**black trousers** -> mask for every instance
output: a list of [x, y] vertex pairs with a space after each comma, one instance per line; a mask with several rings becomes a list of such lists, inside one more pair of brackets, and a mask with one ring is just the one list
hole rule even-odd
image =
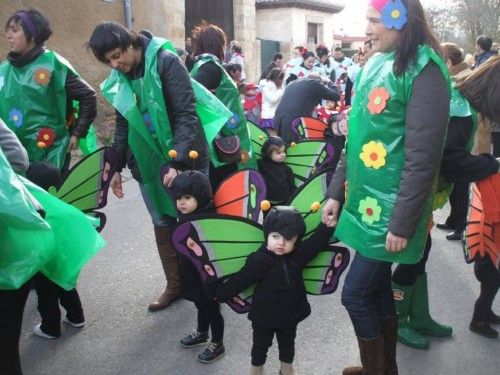
[[476, 277], [481, 284], [480, 288], [481, 288], [479, 297], [476, 301], [473, 316], [473, 320], [485, 322], [489, 320], [490, 315], [493, 302], [500, 286], [500, 273], [492, 263], [489, 257], [486, 257], [476, 260], [474, 266], [474, 272]]
[[18, 290], [0, 290], [0, 373], [4, 375], [18, 375], [22, 374], [19, 352], [19, 342], [22, 324], [23, 314], [26, 301], [29, 294], [31, 281], [29, 281]]
[[66, 316], [71, 322], [78, 323], [84, 322], [84, 316], [81, 301], [78, 293], [76, 289], [67, 291], [51, 281], [39, 272], [35, 277], [35, 288], [38, 298], [38, 310], [42, 319], [41, 329], [45, 333], [56, 337], [60, 336], [60, 330], [61, 313], [59, 307], [59, 302], [67, 312]]
[[493, 146], [493, 156], [496, 157], [500, 157], [500, 132], [491, 132], [491, 139]]
[[463, 182], [457, 182], [459, 183], [454, 183], [452, 191], [449, 198], [451, 210], [450, 209], [450, 214], [446, 220], [446, 224], [451, 227], [461, 232], [465, 229], [466, 223], [469, 200], [469, 183]]
[[294, 342], [296, 335], [297, 324], [289, 327], [277, 328], [263, 326], [255, 322], [252, 322], [253, 334], [253, 344], [251, 352], [251, 363], [255, 366], [261, 366], [265, 364], [269, 347], [272, 345], [273, 338], [275, 334], [277, 339], [279, 352], [279, 358], [281, 362], [292, 363], [294, 358], [295, 349], [294, 348]]
[[418, 263], [412, 264], [399, 264], [394, 271], [392, 277], [392, 281], [398, 284], [407, 286], [414, 285], [418, 276], [425, 273], [426, 265], [432, 244], [432, 240], [430, 234], [428, 234], [424, 251], [422, 258]]
[[213, 300], [207, 300], [201, 301], [194, 302], [198, 310], [198, 325], [197, 330], [200, 332], [207, 332], [210, 326], [212, 336], [211, 339], [214, 342], [223, 342], [224, 326], [224, 320], [222, 315], [220, 311], [220, 305], [217, 301]]

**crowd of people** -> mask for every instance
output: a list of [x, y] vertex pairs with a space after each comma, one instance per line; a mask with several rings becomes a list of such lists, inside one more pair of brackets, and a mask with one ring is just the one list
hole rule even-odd
[[[196, 304], [196, 329], [179, 340], [184, 348], [206, 345], [197, 359], [208, 364], [224, 356], [225, 325], [219, 305], [256, 283], [249, 315], [253, 329], [250, 374], [263, 374], [268, 350], [277, 336], [281, 375], [296, 374], [293, 367], [297, 327], [311, 312], [301, 271], [333, 237], [355, 250], [342, 290], [341, 300], [349, 315], [358, 341], [361, 366], [346, 367], [342, 374], [398, 374], [396, 342], [423, 350], [430, 347], [429, 336], [448, 337], [453, 329], [432, 319], [429, 304], [426, 265], [431, 247], [432, 214], [438, 194], [450, 192], [451, 215], [436, 227], [451, 231], [448, 240], [462, 239], [466, 225], [470, 183], [488, 180], [492, 191], [499, 188], [492, 177], [499, 173], [500, 107], [499, 94], [500, 60], [489, 37], [479, 36], [474, 64], [468, 64], [459, 46], [435, 39], [418, 0], [369, 0], [365, 45], [351, 57], [345, 56], [341, 47], [316, 46], [314, 52], [297, 45], [287, 63], [280, 52], [263, 68], [257, 85], [245, 74], [245, 58], [240, 42], [228, 42], [221, 27], [204, 22], [194, 28], [183, 49], [175, 49], [169, 41], [144, 30], [136, 33], [115, 22], [103, 22], [94, 27], [86, 48], [112, 71], [101, 86], [102, 95], [116, 111], [113, 146], [118, 158], [116, 170], [110, 178], [110, 189], [119, 198], [123, 198], [122, 169], [129, 168], [138, 185], [152, 222], [157, 247], [167, 285], [147, 309], [152, 312], [164, 310], [180, 297]], [[96, 92], [65, 59], [44, 46], [52, 33], [49, 21], [38, 9], [17, 10], [8, 20], [4, 30], [11, 50], [0, 66], [0, 162], [2, 173], [18, 173], [46, 190], [60, 185], [70, 166], [71, 152], [88, 140], [97, 111]], [[191, 262], [176, 251], [170, 238], [178, 224], [214, 212], [213, 193], [223, 180], [239, 170], [258, 169], [264, 177], [271, 206], [264, 220], [261, 247], [248, 257], [242, 270], [207, 286]], [[34, 327], [34, 334], [51, 340], [61, 336], [59, 302], [67, 312], [62, 321], [78, 329], [86, 323], [77, 289], [62, 287], [37, 269], [16, 289], [7, 285], [0, 271], [0, 365], [4, 374], [21, 374], [19, 343], [23, 309], [32, 284], [37, 293], [41, 323]], [[305, 239], [305, 223], [302, 213], [286, 204], [297, 188], [291, 169], [284, 163], [288, 147], [304, 140], [292, 127], [295, 118], [317, 117], [325, 122], [325, 142], [330, 137], [342, 138], [336, 169], [329, 185], [319, 224], [311, 238]], [[487, 256], [475, 260], [474, 272], [481, 285], [469, 330], [494, 340], [499, 334], [492, 326], [500, 321], [491, 308], [500, 284], [499, 265]], [[492, 125], [493, 152], [472, 153], [478, 114]], [[218, 115], [224, 119], [216, 129], [199, 110], [201, 92], [226, 110]], [[259, 126], [267, 135], [257, 159], [248, 126]], [[340, 118], [347, 118], [348, 128], [339, 133]], [[9, 265], [0, 248], [0, 270]], [[32, 212], [44, 212], [34, 203], [28, 204]], [[11, 181], [8, 189], [19, 189]]]

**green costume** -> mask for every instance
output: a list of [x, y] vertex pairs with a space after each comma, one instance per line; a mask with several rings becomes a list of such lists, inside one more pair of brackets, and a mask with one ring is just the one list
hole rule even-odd
[[[70, 135], [67, 126], [67, 96], [65, 86], [68, 71], [77, 76], [70, 63], [53, 51], [46, 50], [31, 63], [21, 67], [16, 67], [6, 61], [0, 65], [0, 116], [11, 130], [16, 134], [27, 151], [30, 161], [45, 161], [54, 164], [58, 169], [62, 170], [66, 158]], [[94, 136], [94, 132], [89, 130], [89, 143]], [[88, 145], [85, 140], [82, 149]]]
[[349, 134], [346, 150], [347, 166], [347, 192], [346, 199], [335, 234], [337, 238], [355, 249], [362, 255], [376, 260], [408, 264], [417, 263], [421, 258], [424, 247], [435, 191], [429, 195], [422, 215], [413, 237], [409, 239], [405, 252], [391, 253], [386, 250], [386, 236], [399, 190], [400, 180], [404, 165], [405, 151], [404, 147], [406, 107], [410, 100], [414, 80], [430, 61], [435, 62], [449, 83], [447, 68], [441, 58], [428, 46], [420, 46], [415, 64], [399, 77], [393, 71], [395, 52], [375, 55], [371, 58], [358, 77], [353, 109], [350, 115]]
[[[222, 135], [227, 136], [236, 135], [239, 137], [242, 156], [242, 160], [239, 164], [239, 169], [252, 167], [256, 167], [256, 163], [253, 157], [249, 131], [245, 114], [241, 101], [238, 89], [235, 83], [223, 67], [217, 57], [211, 54], [203, 54], [198, 59], [194, 65], [190, 73], [194, 78], [202, 65], [210, 61], [216, 64], [220, 69], [222, 73], [222, 77], [219, 85], [215, 91], [215, 96], [221, 100], [232, 113], [232, 116], [222, 130]], [[216, 167], [224, 164], [218, 160], [216, 156], [212, 151], [212, 162]]]
[[[0, 289], [17, 289], [27, 282], [37, 272], [41, 272], [55, 283], [68, 290], [74, 288], [80, 271], [84, 264], [106, 244], [93, 227], [92, 220], [76, 208], [67, 204], [23, 178], [16, 175], [13, 171], [0, 148]], [[46, 213], [44, 220], [38, 212], [42, 210]]]
[[[157, 58], [160, 48], [170, 52], [174, 51], [172, 44], [167, 40], [160, 38], [152, 38], [145, 52], [145, 72], [142, 78], [131, 80], [124, 74], [115, 69], [101, 85], [101, 89], [104, 96], [128, 122], [128, 143], [138, 164], [144, 186], [155, 207], [159, 213], [175, 217], [176, 209], [171, 199], [167, 194], [162, 183], [160, 173], [163, 166], [168, 164], [172, 160], [168, 154], [173, 147], [173, 136], [166, 106], [163, 95], [162, 86], [157, 67]], [[217, 133], [230, 116], [229, 111], [209, 92], [199, 85], [193, 87], [197, 104], [196, 109], [202, 123], [207, 141], [211, 142]]]

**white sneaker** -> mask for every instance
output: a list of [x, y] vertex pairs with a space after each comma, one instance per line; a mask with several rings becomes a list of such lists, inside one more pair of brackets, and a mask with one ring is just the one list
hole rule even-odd
[[63, 316], [62, 321], [65, 323], [70, 325], [75, 328], [81, 328], [85, 325], [85, 321], [79, 323], [75, 323], [71, 321], [65, 316]]
[[35, 335], [48, 339], [55, 339], [58, 337], [47, 334], [41, 330], [41, 323], [37, 325], [36, 325], [33, 330]]

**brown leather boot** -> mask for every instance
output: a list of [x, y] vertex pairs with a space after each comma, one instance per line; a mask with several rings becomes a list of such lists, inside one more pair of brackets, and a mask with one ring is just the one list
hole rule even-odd
[[342, 373], [344, 375], [384, 375], [384, 335], [380, 335], [372, 339], [363, 339], [358, 337], [358, 343], [362, 367], [358, 366], [345, 368]]
[[393, 316], [395, 317], [390, 317], [381, 319], [383, 336], [384, 336], [384, 348], [385, 366], [384, 375], [398, 375], [398, 369], [396, 359], [397, 333], [398, 335], [398, 316]]
[[170, 305], [174, 300], [178, 298], [180, 291], [180, 285], [179, 272], [176, 254], [171, 242], [171, 236], [172, 232], [170, 227], [163, 227], [154, 227], [154, 232], [158, 250], [167, 282], [167, 287], [157, 299], [149, 305], [148, 310], [152, 312], [164, 309]]

